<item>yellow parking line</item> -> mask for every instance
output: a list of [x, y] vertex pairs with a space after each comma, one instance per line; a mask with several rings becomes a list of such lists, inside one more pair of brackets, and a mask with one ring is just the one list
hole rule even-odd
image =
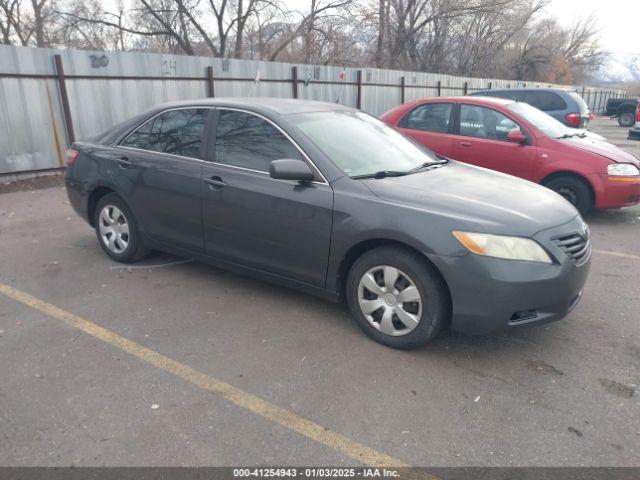
[[[368, 466], [379, 467], [409, 467], [404, 462], [368, 447], [341, 434], [333, 431], [231, 385], [196, 370], [191, 367], [160, 354], [89, 321], [5, 284], [0, 283], [0, 292], [11, 298], [115, 347], [125, 351], [139, 359], [185, 380], [206, 391], [218, 395], [243, 408], [337, 451]], [[428, 476], [422, 478], [436, 478]]]
[[595, 253], [606, 255], [614, 256], [631, 259], [638, 260], [640, 260], [640, 256], [636, 255], [618, 252], [605, 250], [593, 249], [592, 251]]

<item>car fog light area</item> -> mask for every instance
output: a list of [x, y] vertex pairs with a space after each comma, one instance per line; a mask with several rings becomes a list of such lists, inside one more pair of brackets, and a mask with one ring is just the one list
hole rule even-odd
[[608, 175], [615, 176], [639, 176], [640, 172], [637, 167], [631, 164], [619, 163], [614, 164], [610, 164], [607, 169]]
[[461, 244], [474, 254], [511, 260], [517, 260], [538, 262], [551, 264], [553, 261], [547, 253], [538, 243], [531, 239], [526, 238], [480, 233], [453, 231], [452, 233]]

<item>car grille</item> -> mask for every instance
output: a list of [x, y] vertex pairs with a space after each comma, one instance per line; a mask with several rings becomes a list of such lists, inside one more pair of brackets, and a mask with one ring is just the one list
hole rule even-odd
[[588, 233], [583, 234], [576, 233], [571, 234], [555, 238], [554, 241], [567, 255], [577, 265], [581, 265], [587, 261], [591, 252], [590, 242]]

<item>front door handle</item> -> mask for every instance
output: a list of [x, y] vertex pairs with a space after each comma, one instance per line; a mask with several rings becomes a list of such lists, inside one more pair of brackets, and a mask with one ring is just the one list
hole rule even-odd
[[466, 147], [471, 147], [473, 143], [465, 141], [461, 141], [460, 144], [461, 146]]
[[204, 180], [212, 189], [219, 188], [223, 187], [227, 185], [226, 182], [223, 181], [221, 177], [217, 176], [212, 176], [212, 177], [204, 179]]
[[116, 161], [121, 168], [127, 168], [132, 165], [132, 162], [125, 156], [116, 159]]

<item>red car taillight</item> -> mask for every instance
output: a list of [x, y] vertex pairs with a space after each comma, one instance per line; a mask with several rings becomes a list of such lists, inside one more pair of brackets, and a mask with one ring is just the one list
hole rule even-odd
[[636, 110], [635, 121], [638, 123], [640, 123], [640, 102], [637, 106]]
[[79, 155], [79, 151], [74, 150], [72, 149], [68, 149], [65, 156], [67, 166], [71, 166], [74, 165]]
[[578, 113], [570, 113], [565, 116], [565, 117], [569, 124], [573, 126], [578, 127], [580, 126], [580, 114]]

